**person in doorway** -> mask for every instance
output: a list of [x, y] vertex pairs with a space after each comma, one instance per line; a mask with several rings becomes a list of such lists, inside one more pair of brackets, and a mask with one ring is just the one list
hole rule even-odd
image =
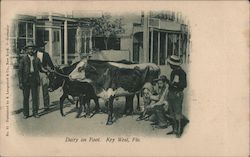
[[184, 95], [183, 91], [187, 86], [186, 75], [185, 71], [181, 68], [182, 61], [181, 60], [178, 56], [174, 55], [172, 55], [168, 60], [168, 62], [172, 70], [171, 74], [170, 75], [170, 81], [168, 82], [169, 86], [169, 91], [167, 95], [167, 98], [169, 106], [169, 111], [171, 118], [172, 116], [173, 124], [172, 122], [173, 131], [172, 131], [166, 134], [176, 134], [177, 137], [180, 137], [183, 131], [184, 126], [190, 121], [182, 114], [182, 106]]
[[27, 54], [23, 54], [25, 55], [21, 58], [19, 65], [18, 78], [19, 76], [19, 88], [23, 90], [23, 111], [24, 119], [27, 119], [29, 116], [29, 96], [31, 91], [32, 99], [32, 103], [33, 115], [35, 118], [39, 118], [38, 111], [39, 106], [38, 103], [38, 88], [40, 84], [40, 81], [39, 72], [41, 69], [41, 65], [40, 61], [37, 57], [35, 51], [35, 47], [32, 42], [31, 42], [26, 45], [25, 50]]
[[49, 54], [46, 52], [44, 46], [45, 48], [46, 43], [42, 43], [44, 44], [40, 45], [38, 49], [36, 50], [37, 56], [40, 59], [41, 63], [41, 71], [40, 75], [41, 79], [41, 85], [43, 96], [44, 110], [47, 111], [49, 110], [50, 100], [48, 88], [49, 84], [48, 73], [52, 70], [54, 70], [54, 65]]

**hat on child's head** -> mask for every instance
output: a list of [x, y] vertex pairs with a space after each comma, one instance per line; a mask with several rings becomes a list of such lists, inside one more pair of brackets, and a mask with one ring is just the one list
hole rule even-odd
[[159, 78], [154, 80], [155, 81], [160, 81], [160, 80], [164, 82], [166, 82], [168, 79], [167, 80], [167, 76], [163, 75], [161, 75]]
[[148, 89], [151, 93], [153, 90], [153, 85], [151, 83], [147, 82], [148, 83], [145, 83], [142, 89], [142, 92], [144, 89]]

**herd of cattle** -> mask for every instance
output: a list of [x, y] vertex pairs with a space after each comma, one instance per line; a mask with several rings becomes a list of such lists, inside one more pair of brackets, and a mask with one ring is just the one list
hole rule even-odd
[[108, 116], [107, 125], [111, 125], [113, 122], [113, 102], [116, 97], [124, 96], [126, 99], [124, 113], [127, 114], [131, 114], [133, 111], [133, 101], [135, 94], [138, 99], [137, 106], [138, 110], [140, 106], [139, 95], [141, 90], [143, 86], [146, 82], [151, 82], [155, 79], [160, 75], [160, 68], [156, 65], [152, 63], [136, 64], [125, 60], [119, 61], [106, 61], [96, 60], [84, 59], [69, 66], [60, 68], [56, 68], [48, 74], [49, 82], [49, 90], [53, 91], [62, 86], [63, 94], [60, 98], [60, 111], [62, 116], [65, 116], [63, 109], [63, 103], [66, 98], [70, 95], [73, 97], [79, 97], [80, 107], [77, 114], [77, 118], [79, 118], [81, 114], [84, 106], [84, 112], [90, 113], [90, 100], [94, 100], [95, 104], [95, 108], [94, 112], [96, 113], [100, 111], [100, 107], [98, 99], [101, 98], [103, 99], [108, 109]]

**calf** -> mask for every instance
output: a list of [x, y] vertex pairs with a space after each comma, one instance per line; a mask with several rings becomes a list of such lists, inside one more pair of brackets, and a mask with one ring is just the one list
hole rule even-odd
[[[95, 112], [98, 112], [99, 110], [99, 105], [98, 98], [95, 93], [95, 91], [93, 87], [90, 83], [85, 82], [73, 81], [66, 80], [63, 86], [62, 87], [63, 91], [63, 95], [60, 98], [60, 111], [62, 116], [64, 116], [63, 109], [63, 103], [66, 98], [70, 95], [73, 97], [79, 97], [80, 105], [80, 107], [78, 113], [76, 117], [79, 118], [82, 112], [82, 109], [84, 105], [84, 110], [88, 116], [90, 113], [90, 100], [93, 99], [96, 105], [95, 108]], [[87, 103], [87, 109], [85, 105], [85, 104]]]
[[[48, 77], [50, 81], [49, 82], [49, 90], [52, 91], [56, 90], [61, 86], [63, 90], [63, 94], [60, 98], [60, 112], [62, 116], [66, 116], [65, 115], [63, 111], [63, 103], [66, 98], [70, 95], [73, 97], [79, 97], [80, 104], [80, 108], [78, 113], [76, 117], [79, 118], [82, 112], [82, 106], [84, 106], [84, 111], [87, 111], [86, 114], [89, 115], [90, 111], [89, 106], [90, 108], [90, 100], [93, 99], [96, 105], [95, 108], [95, 112], [98, 112], [100, 108], [99, 105], [98, 98], [93, 87], [90, 83], [86, 82], [72, 81], [68, 78], [68, 74], [74, 69], [76, 64], [74, 64], [67, 67], [61, 68], [55, 68], [55, 71], [49, 73]], [[85, 105], [87, 102], [87, 110]]]

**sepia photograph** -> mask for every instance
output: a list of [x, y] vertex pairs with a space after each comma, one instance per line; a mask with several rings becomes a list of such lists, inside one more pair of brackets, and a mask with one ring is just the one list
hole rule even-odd
[[[84, 128], [102, 128], [94, 132], [124, 135], [144, 134], [148, 136], [158, 136], [174, 135], [180, 138], [190, 120], [182, 113], [187, 111], [188, 103], [186, 90], [187, 86], [190, 39], [190, 33], [187, 20], [183, 18], [180, 13], [167, 11], [131, 13], [124, 13], [119, 15], [106, 12], [73, 11], [67, 14], [50, 12], [31, 15], [17, 15], [13, 22], [10, 38], [14, 71], [14, 89], [21, 89], [14, 91], [14, 115], [17, 120], [18, 129], [25, 134], [33, 135], [46, 134], [54, 134], [70, 132], [84, 134], [94, 133]], [[60, 123], [74, 123], [79, 126], [77, 130], [73, 127], [65, 128], [62, 124], [53, 129], [54, 124], [49, 121], [56, 121]], [[109, 130], [105, 130], [105, 125], [111, 125]], [[34, 127], [30, 133], [29, 125]], [[131, 126], [125, 129], [121, 126], [127, 126]], [[79, 120], [72, 119], [77, 117]]]
[[0, 117], [1, 121], [0, 156], [249, 156], [249, 14], [248, 1], [235, 2], [229, 1], [216, 2], [162, 1], [122, 1], [118, 2], [110, 1], [106, 2], [102, 1], [2, 1], [1, 6], [1, 107]]

